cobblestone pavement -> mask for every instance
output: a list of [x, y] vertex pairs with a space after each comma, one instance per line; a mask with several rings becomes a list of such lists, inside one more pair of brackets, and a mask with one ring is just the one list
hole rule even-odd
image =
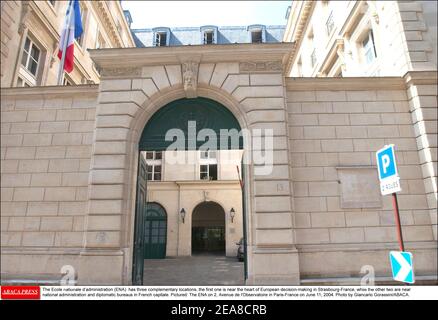
[[244, 263], [236, 260], [238, 258], [213, 255], [195, 255], [191, 257], [175, 257], [163, 259], [146, 259], [144, 265], [144, 285], [170, 285], [174, 286], [205, 285], [244, 285]]

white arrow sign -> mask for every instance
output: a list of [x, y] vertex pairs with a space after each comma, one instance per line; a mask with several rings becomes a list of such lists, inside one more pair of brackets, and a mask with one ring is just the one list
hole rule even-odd
[[408, 252], [390, 251], [390, 259], [392, 271], [393, 276], [394, 280], [409, 283], [415, 283], [414, 277], [412, 253]]

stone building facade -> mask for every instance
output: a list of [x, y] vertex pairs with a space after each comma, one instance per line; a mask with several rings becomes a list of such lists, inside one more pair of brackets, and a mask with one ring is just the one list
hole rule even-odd
[[[57, 56], [60, 33], [64, 20], [68, 1], [2, 1], [1, 6], [1, 87], [56, 85], [59, 66], [60, 61]], [[99, 74], [86, 49], [124, 47], [134, 47], [135, 43], [131, 34], [129, 25], [119, 1], [80, 1], [82, 22], [84, 32], [80, 39], [75, 40], [75, 52], [74, 72], [64, 75], [64, 84], [73, 85], [99, 82]]]
[[[390, 281], [389, 250], [397, 250], [396, 232], [390, 197], [380, 195], [374, 153], [386, 144], [394, 143], [403, 188], [398, 196], [406, 249], [413, 252], [416, 280], [436, 283], [437, 265], [436, 160], [437, 108], [437, 69], [409, 70], [400, 75], [368, 77], [289, 77], [291, 62], [300, 48], [299, 42], [201, 45], [90, 50], [91, 58], [101, 71], [100, 85], [58, 86], [23, 88], [1, 88], [1, 267], [3, 280], [29, 275], [35, 279], [44, 274], [59, 274], [65, 265], [73, 266], [79, 284], [129, 285], [136, 282], [136, 238], [141, 170], [142, 133], [157, 112], [175, 101], [184, 101], [189, 104], [197, 98], [209, 99], [231, 114], [241, 129], [273, 129], [273, 145], [267, 149], [273, 153], [272, 171], [261, 176], [259, 162], [242, 165], [242, 198], [222, 205], [226, 215], [230, 206], [241, 207], [242, 230], [247, 244], [246, 285], [359, 284], [364, 266], [372, 266], [377, 283]], [[171, 237], [171, 224], [183, 232], [176, 238], [189, 241], [192, 215], [199, 197], [205, 197], [194, 182], [181, 183], [184, 192], [193, 192], [195, 196], [185, 196], [186, 203], [174, 202], [166, 209], [169, 219], [167, 236]], [[175, 192], [175, 184], [163, 182], [146, 190], [147, 201], [165, 203], [165, 192]], [[238, 180], [229, 182], [211, 181], [208, 197], [214, 201], [216, 194], [240, 188]], [[244, 143], [243, 154], [250, 154], [260, 146]], [[187, 209], [186, 222], [179, 215], [182, 208]], [[174, 255], [178, 247], [172, 247], [168, 255]]]

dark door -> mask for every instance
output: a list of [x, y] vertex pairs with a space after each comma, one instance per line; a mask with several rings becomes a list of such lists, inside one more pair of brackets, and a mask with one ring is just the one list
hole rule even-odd
[[167, 216], [165, 211], [163, 207], [156, 203], [148, 203], [146, 209], [146, 214], [144, 234], [145, 243], [144, 250], [144, 259], [164, 259], [166, 255], [167, 224]]
[[225, 227], [221, 226], [216, 226], [212, 227], [192, 227], [192, 253], [210, 252], [214, 252], [221, 253], [225, 252]]
[[139, 153], [138, 175], [137, 180], [137, 195], [136, 197], [137, 201], [136, 205], [135, 224], [134, 244], [133, 265], [132, 279], [133, 285], [143, 285], [144, 259], [143, 255], [144, 249], [144, 234], [146, 199], [147, 173], [147, 167], [146, 162], [143, 157]]

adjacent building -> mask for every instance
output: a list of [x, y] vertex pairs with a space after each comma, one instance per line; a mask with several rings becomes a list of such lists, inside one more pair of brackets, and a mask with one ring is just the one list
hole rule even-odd
[[437, 22], [436, 18], [437, 8], [435, 1], [293, 1], [289, 15], [285, 34], [283, 40], [287, 42], [295, 42], [296, 45], [288, 64], [289, 75], [293, 77], [336, 77], [403, 76], [406, 72], [414, 70], [437, 70]]
[[[1, 87], [23, 87], [57, 85], [58, 71], [60, 62], [57, 56], [60, 34], [63, 24], [68, 1], [2, 1], [1, 6]], [[74, 71], [69, 74], [64, 74], [63, 85], [69, 85], [95, 83], [99, 83], [99, 72], [89, 56], [88, 49], [134, 47], [135, 45], [129, 26], [130, 17], [129, 12], [124, 13], [119, 1], [80, 1], [82, 23], [84, 32], [80, 38], [75, 41], [74, 54], [75, 52]]]

